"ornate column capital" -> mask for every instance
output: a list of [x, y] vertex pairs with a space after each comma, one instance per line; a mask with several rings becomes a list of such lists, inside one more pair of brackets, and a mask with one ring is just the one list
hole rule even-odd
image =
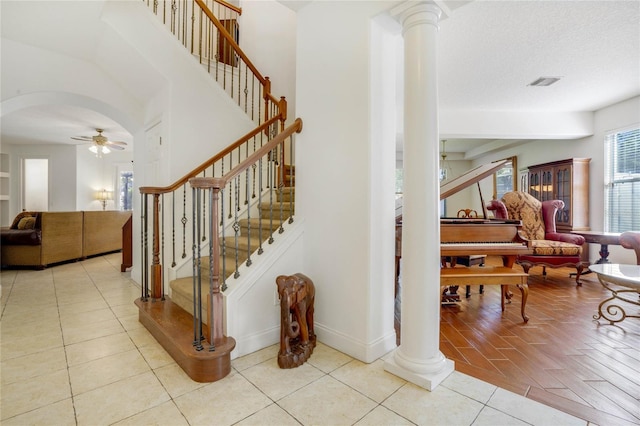
[[390, 15], [401, 23], [403, 28], [403, 34], [413, 27], [420, 25], [432, 25], [439, 29], [439, 22], [443, 12], [443, 8], [433, 0], [428, 0], [418, 1], [410, 0], [404, 2], [390, 10]]

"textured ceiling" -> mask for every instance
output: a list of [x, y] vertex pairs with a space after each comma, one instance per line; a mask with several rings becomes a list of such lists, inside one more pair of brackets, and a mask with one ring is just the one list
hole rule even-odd
[[[640, 93], [640, 1], [477, 1], [455, 10], [451, 18], [442, 21], [439, 40], [440, 92], [441, 107], [445, 109], [540, 111], [593, 111]], [[527, 85], [541, 76], [558, 76], [563, 78], [557, 83], [548, 87], [532, 87]]]

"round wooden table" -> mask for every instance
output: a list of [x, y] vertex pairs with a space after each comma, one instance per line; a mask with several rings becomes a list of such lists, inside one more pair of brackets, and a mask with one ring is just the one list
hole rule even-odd
[[574, 231], [570, 232], [585, 237], [585, 242], [590, 243], [595, 243], [600, 244], [600, 259], [595, 263], [611, 263], [608, 259], [609, 254], [608, 245], [620, 245], [620, 233], [605, 232], [599, 231]]

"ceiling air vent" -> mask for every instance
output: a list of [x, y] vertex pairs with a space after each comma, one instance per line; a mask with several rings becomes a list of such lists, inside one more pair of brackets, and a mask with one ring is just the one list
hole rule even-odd
[[545, 86], [549, 86], [555, 83], [561, 79], [561, 77], [541, 77], [528, 84], [528, 86], [535, 86], [540, 87]]

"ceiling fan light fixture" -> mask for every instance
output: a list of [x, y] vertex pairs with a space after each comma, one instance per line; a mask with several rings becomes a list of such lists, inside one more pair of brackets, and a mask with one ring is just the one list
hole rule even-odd
[[107, 154], [111, 152], [111, 150], [105, 146], [101, 145], [94, 144], [89, 147], [89, 149], [92, 153], [96, 154], [97, 158], [102, 156], [102, 154]]
[[70, 137], [74, 140], [79, 140], [85, 142], [89, 142], [93, 144], [88, 148], [92, 152], [99, 158], [104, 154], [108, 154], [113, 150], [124, 150], [127, 143], [122, 141], [112, 141], [102, 134], [103, 130], [104, 129], [96, 128], [97, 135], [89, 136], [82, 136]]
[[540, 87], [544, 87], [549, 86], [555, 83], [561, 79], [561, 77], [539, 77], [539, 78], [532, 82], [527, 85], [529, 86]]

